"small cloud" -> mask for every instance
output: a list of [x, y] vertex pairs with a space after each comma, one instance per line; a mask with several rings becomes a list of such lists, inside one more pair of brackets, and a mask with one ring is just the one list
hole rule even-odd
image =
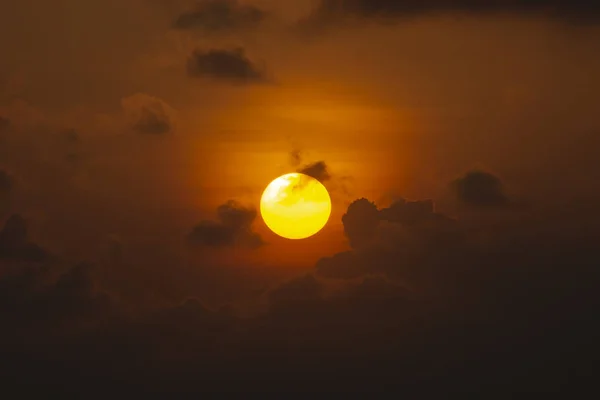
[[253, 61], [247, 57], [243, 48], [237, 48], [232, 50], [218, 49], [211, 49], [206, 51], [197, 49], [189, 56], [187, 63], [187, 71], [189, 76], [196, 78], [205, 77], [240, 84], [263, 84], [268, 82], [265, 72], [261, 68], [257, 67]]
[[264, 242], [259, 234], [255, 233], [252, 229], [252, 225], [257, 216], [257, 211], [251, 208], [247, 208], [232, 200], [218, 207], [217, 212], [218, 221], [212, 221], [206, 220], [201, 222], [188, 234], [187, 239], [190, 244], [216, 248], [231, 247], [242, 247], [254, 249], [263, 246]]
[[121, 104], [123, 109], [130, 121], [131, 126], [133, 130], [139, 133], [151, 135], [161, 135], [166, 134], [172, 131], [175, 111], [166, 103], [160, 99], [143, 93], [139, 93], [122, 99]]
[[323, 183], [331, 179], [331, 176], [328, 170], [327, 164], [323, 161], [320, 161], [310, 164], [299, 169], [298, 172], [312, 177], [318, 180]]
[[451, 187], [457, 198], [460, 202], [466, 206], [484, 208], [503, 207], [509, 205], [509, 200], [504, 191], [504, 187], [501, 180], [491, 173], [480, 171], [472, 171], [452, 182]]
[[208, 0], [198, 4], [192, 9], [182, 13], [175, 19], [172, 26], [176, 29], [183, 30], [190, 30], [195, 29], [200, 30], [206, 33], [218, 33], [249, 29], [257, 27], [266, 17], [266, 13], [258, 7], [246, 4], [241, 4], [235, 0]]

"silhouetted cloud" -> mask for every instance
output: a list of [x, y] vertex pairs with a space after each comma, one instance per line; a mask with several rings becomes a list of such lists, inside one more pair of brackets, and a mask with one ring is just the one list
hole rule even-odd
[[195, 50], [189, 57], [187, 63], [187, 71], [189, 76], [197, 78], [202, 77], [207, 77], [239, 84], [246, 83], [263, 84], [268, 82], [265, 72], [247, 57], [243, 48], [237, 48], [232, 50], [223, 49]]
[[232, 247], [237, 246], [241, 247], [256, 248], [260, 247], [265, 244], [259, 234], [253, 232], [252, 225], [257, 216], [256, 210], [248, 208], [232, 200], [218, 207], [217, 212], [218, 221], [203, 221], [197, 225], [187, 237], [189, 243], [196, 245], [200, 245], [217, 248], [222, 247]]
[[503, 207], [509, 205], [509, 200], [504, 193], [504, 188], [501, 180], [494, 175], [487, 172], [479, 171], [470, 171], [462, 177], [454, 181], [451, 186], [460, 202], [468, 206], [475, 207]]
[[173, 129], [174, 110], [170, 106], [160, 99], [143, 93], [139, 93], [122, 99], [121, 104], [130, 121], [132, 129], [139, 133], [153, 135], [160, 135], [168, 133]]
[[343, 216], [342, 220], [344, 227], [344, 231], [350, 243], [351, 247], [356, 248], [369, 242], [375, 234], [377, 228], [380, 222], [380, 214], [375, 204], [364, 198], [351, 203], [347, 211]]
[[[404, 393], [409, 389], [448, 392], [453, 390], [486, 391], [499, 385], [514, 391], [557, 391], [586, 382], [596, 384], [590, 374], [600, 353], [598, 317], [600, 279], [597, 226], [564, 223], [559, 212], [529, 219], [523, 214], [504, 213], [497, 219], [453, 220], [437, 212], [431, 200], [411, 201], [400, 199], [382, 210], [364, 198], [350, 205], [344, 222], [347, 233], [361, 245], [318, 262], [313, 272], [270, 285], [265, 312], [242, 318], [226, 307], [217, 312], [203, 304], [202, 294], [177, 293], [180, 298], [141, 311], [105, 294], [93, 264], [76, 264], [74, 268], [53, 270], [52, 265], [21, 265], [7, 272], [0, 263], [0, 350], [3, 354], [2, 377], [19, 387], [28, 382], [84, 395], [93, 386], [103, 393], [125, 388], [180, 394], [234, 391], [254, 392], [327, 391], [371, 391], [379, 385], [388, 391]], [[231, 201], [219, 208], [217, 225], [237, 232], [240, 227], [250, 227], [257, 213]], [[15, 242], [27, 242], [26, 231], [18, 220], [9, 231]], [[147, 285], [152, 279], [146, 266], [127, 281]], [[165, 279], [177, 278], [178, 271], [164, 263]], [[64, 378], [84, 371], [74, 382], [62, 383]], [[207, 232], [195, 232], [201, 244]], [[214, 290], [223, 290], [217, 274]], [[224, 234], [229, 246], [235, 234]], [[117, 268], [109, 264], [104, 272]]]
[[30, 262], [41, 262], [46, 261], [49, 257], [48, 252], [36, 244], [31, 242], [28, 237], [28, 230], [26, 221], [20, 214], [13, 214], [5, 223], [4, 227], [0, 232], [0, 259]]
[[312, 177], [318, 180], [323, 183], [331, 179], [331, 176], [328, 170], [327, 164], [323, 161], [320, 161], [307, 165], [299, 169], [298, 172]]
[[327, 183], [327, 188], [330, 193], [341, 194], [345, 196], [350, 196], [350, 191], [347, 185], [351, 182], [352, 178], [348, 176], [343, 176], [331, 173], [328, 163], [323, 160], [309, 163], [305, 163], [303, 159], [304, 153], [299, 149], [295, 149], [290, 152], [289, 157], [290, 165], [296, 169], [296, 172], [301, 173], [314, 178], [324, 184]]
[[413, 252], [416, 248], [420, 250], [429, 246], [444, 246], [450, 243], [454, 244], [462, 238], [461, 233], [456, 221], [442, 214], [435, 212], [433, 201], [429, 200], [419, 201], [396, 200], [390, 207], [379, 210], [375, 204], [364, 198], [351, 203], [342, 219], [345, 233], [353, 250], [344, 252], [319, 260], [316, 265], [316, 269], [320, 276], [328, 278], [353, 279], [368, 274], [382, 274], [395, 278], [407, 271], [397, 264], [399, 259], [416, 256]]
[[[492, 241], [479, 241], [480, 230], [467, 240], [444, 243], [437, 241], [410, 241], [391, 230], [377, 230], [378, 242], [385, 236], [395, 243], [386, 249], [380, 245], [350, 251], [347, 259], [340, 259], [339, 267], [354, 268], [360, 256], [361, 271], [329, 294], [323, 281], [307, 274], [280, 284], [269, 293], [270, 308], [263, 314], [242, 319], [225, 312], [214, 312], [195, 298], [130, 317], [114, 319], [114, 305], [94, 286], [90, 266], [83, 265], [67, 271], [52, 285], [33, 291], [31, 274], [9, 281], [0, 276], [0, 301], [3, 338], [17, 326], [27, 326], [31, 336], [13, 336], [23, 345], [14, 348], [15, 341], [0, 340], [0, 349], [6, 353], [3, 375], [15, 384], [24, 382], [55, 383], [66, 374], [86, 369], [85, 376], [67, 385], [70, 393], [88, 393], [90, 385], [101, 383], [100, 390], [113, 391], [113, 382], [127, 382], [128, 388], [175, 393], [198, 393], [230, 390], [296, 392], [300, 384], [312, 391], [371, 390], [382, 383], [387, 392], [405, 392], [407, 388], [445, 393], [454, 390], [484, 391], [501, 384], [515, 391], [530, 390], [557, 391], [593, 380], [588, 375], [600, 350], [596, 342], [599, 331], [595, 316], [600, 303], [597, 288], [600, 281], [595, 236], [556, 236], [548, 231], [542, 235], [521, 219], [509, 230], [499, 230], [483, 221], [481, 226], [495, 236]], [[420, 236], [418, 224], [403, 211], [380, 223], [407, 227], [409, 236]], [[226, 212], [224, 219], [234, 224], [249, 220], [244, 214]], [[413, 206], [417, 215], [435, 214], [425, 202]], [[64, 336], [47, 335], [59, 327], [75, 327], [64, 331]], [[412, 202], [401, 202], [391, 209], [396, 211]], [[430, 217], [417, 218], [426, 225], [432, 221]], [[571, 371], [573, 363], [580, 365], [576, 372]]]
[[316, 8], [304, 23], [313, 24], [325, 24], [338, 21], [347, 17], [380, 20], [401, 20], [406, 18], [443, 13], [454, 13], [484, 15], [494, 15], [509, 14], [539, 16], [545, 16], [577, 23], [583, 21], [597, 21], [600, 16], [600, 5], [586, 0], [541, 0], [537, 1], [523, 0], [505, 1], [501, 0], [483, 1], [455, 0], [438, 0], [430, 1], [408, 0], [321, 0]]
[[173, 23], [173, 28], [182, 30], [195, 29], [210, 33], [228, 32], [243, 29], [248, 29], [256, 27], [265, 19], [266, 13], [258, 7], [247, 4], [241, 4], [236, 0], [206, 0], [198, 3], [192, 9], [182, 13], [177, 17]]

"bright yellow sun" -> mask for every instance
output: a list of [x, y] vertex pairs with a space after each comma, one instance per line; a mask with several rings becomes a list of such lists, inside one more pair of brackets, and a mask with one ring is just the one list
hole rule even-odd
[[298, 173], [292, 173], [277, 178], [267, 186], [262, 196], [260, 206], [261, 214], [267, 226], [276, 234], [287, 239], [303, 239], [315, 235], [326, 225], [331, 213], [331, 199], [325, 187], [317, 180], [309, 176]]

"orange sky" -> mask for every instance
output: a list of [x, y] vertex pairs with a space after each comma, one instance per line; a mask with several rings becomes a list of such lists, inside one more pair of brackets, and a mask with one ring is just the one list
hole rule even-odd
[[[0, 17], [0, 47], [6, 55], [0, 68], [0, 110], [11, 122], [12, 134], [3, 140], [21, 150], [0, 150], [4, 168], [16, 171], [23, 185], [14, 206], [36, 219], [35, 228], [40, 240], [54, 247], [84, 254], [114, 234], [131, 243], [167, 242], [179, 253], [182, 237], [201, 219], [213, 218], [215, 208], [231, 198], [256, 207], [262, 190], [272, 179], [297, 168], [290, 164], [290, 152], [299, 149], [303, 164], [325, 160], [333, 178], [327, 183], [334, 202], [331, 222], [318, 238], [296, 243], [276, 239], [258, 218], [255, 229], [272, 243], [251, 256], [269, 265], [303, 264], [308, 270], [319, 257], [333, 254], [346, 246], [340, 219], [351, 201], [365, 196], [383, 205], [395, 196], [435, 199], [439, 208], [452, 211], [448, 196], [448, 182], [468, 169], [480, 166], [500, 174], [517, 197], [561, 200], [567, 191], [555, 189], [554, 180], [569, 179], [569, 192], [599, 195], [589, 184], [599, 178], [592, 149], [598, 144], [598, 121], [600, 53], [596, 51], [600, 33], [596, 25], [576, 26], [545, 18], [511, 15], [455, 18], [447, 15], [420, 16], [399, 24], [363, 24], [353, 29], [339, 28], [311, 37], [301, 36], [293, 25], [310, 10], [312, 1], [275, 1], [253, 2], [270, 10], [268, 21], [252, 31], [211, 34], [171, 28], [172, 20], [189, 3], [155, 0], [23, 1], [8, 4]], [[240, 47], [254, 64], [264, 70], [270, 81], [266, 84], [237, 84], [187, 76], [186, 61], [194, 49]], [[147, 101], [168, 111], [172, 125], [167, 135], [139, 135], [130, 129]], [[74, 145], [56, 139], [67, 129], [75, 129], [80, 140]], [[92, 220], [84, 235], [72, 230], [83, 220]], [[65, 156], [77, 157], [77, 165], [65, 163]]]

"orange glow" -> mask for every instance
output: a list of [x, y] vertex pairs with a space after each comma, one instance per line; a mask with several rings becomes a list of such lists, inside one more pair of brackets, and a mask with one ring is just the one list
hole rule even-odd
[[326, 225], [331, 213], [331, 199], [325, 187], [316, 179], [300, 173], [292, 173], [280, 177], [271, 182], [263, 193], [260, 204], [261, 214], [267, 226], [276, 234], [287, 239], [303, 239], [315, 235]]

